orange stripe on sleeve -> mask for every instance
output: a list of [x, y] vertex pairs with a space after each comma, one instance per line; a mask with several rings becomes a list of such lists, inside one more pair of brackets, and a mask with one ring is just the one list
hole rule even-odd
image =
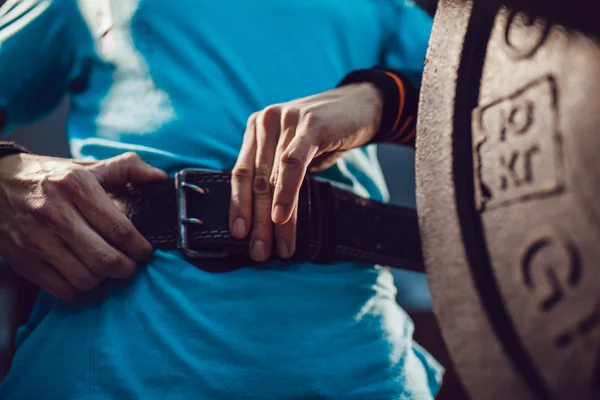
[[390, 140], [392, 142], [394, 142], [403, 135], [406, 129], [411, 122], [412, 122], [413, 118], [412, 116], [409, 116], [406, 120], [402, 127]]
[[398, 127], [402, 114], [404, 108], [405, 96], [404, 84], [402, 82], [397, 76], [390, 72], [385, 71], [387, 72], [385, 73], [392, 78], [393, 78], [398, 88], [400, 96], [399, 101], [399, 109], [398, 111], [396, 120], [392, 129], [392, 132], [396, 130]]

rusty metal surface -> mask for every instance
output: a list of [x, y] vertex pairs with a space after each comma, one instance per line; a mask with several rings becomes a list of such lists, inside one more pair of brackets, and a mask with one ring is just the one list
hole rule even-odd
[[[417, 199], [425, 257], [437, 316], [459, 374], [473, 399], [600, 399], [600, 218], [600, 202], [594, 200], [600, 193], [600, 100], [600, 51], [598, 33], [583, 12], [582, 2], [552, 1], [545, 3], [514, 0], [510, 2], [442, 0], [438, 6], [422, 87], [417, 152]], [[587, 2], [589, 14], [594, 9], [593, 2]]]

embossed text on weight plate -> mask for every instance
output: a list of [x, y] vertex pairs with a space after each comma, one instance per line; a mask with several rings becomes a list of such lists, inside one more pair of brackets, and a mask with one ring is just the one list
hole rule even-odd
[[559, 110], [557, 101], [558, 89], [555, 80], [552, 76], [545, 76], [530, 83], [513, 94], [496, 100], [473, 111], [472, 123], [474, 138], [474, 157], [477, 207], [481, 210], [507, 205], [515, 202], [560, 192], [564, 187], [563, 175], [562, 142], [558, 127]]

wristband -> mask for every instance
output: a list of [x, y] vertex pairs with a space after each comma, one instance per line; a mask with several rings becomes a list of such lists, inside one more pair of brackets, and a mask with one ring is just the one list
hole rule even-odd
[[0, 158], [10, 155], [21, 153], [26, 153], [30, 154], [30, 152], [22, 146], [14, 142], [6, 141], [0, 141]]

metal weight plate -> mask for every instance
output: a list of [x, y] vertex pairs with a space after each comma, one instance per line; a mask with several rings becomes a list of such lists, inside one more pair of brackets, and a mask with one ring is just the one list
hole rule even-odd
[[542, 399], [600, 399], [600, 200], [600, 54], [600, 38], [597, 6], [591, 1], [441, 0], [438, 6], [422, 84], [417, 147], [417, 201], [425, 259], [436, 313], [446, 342], [465, 387], [473, 400]]

